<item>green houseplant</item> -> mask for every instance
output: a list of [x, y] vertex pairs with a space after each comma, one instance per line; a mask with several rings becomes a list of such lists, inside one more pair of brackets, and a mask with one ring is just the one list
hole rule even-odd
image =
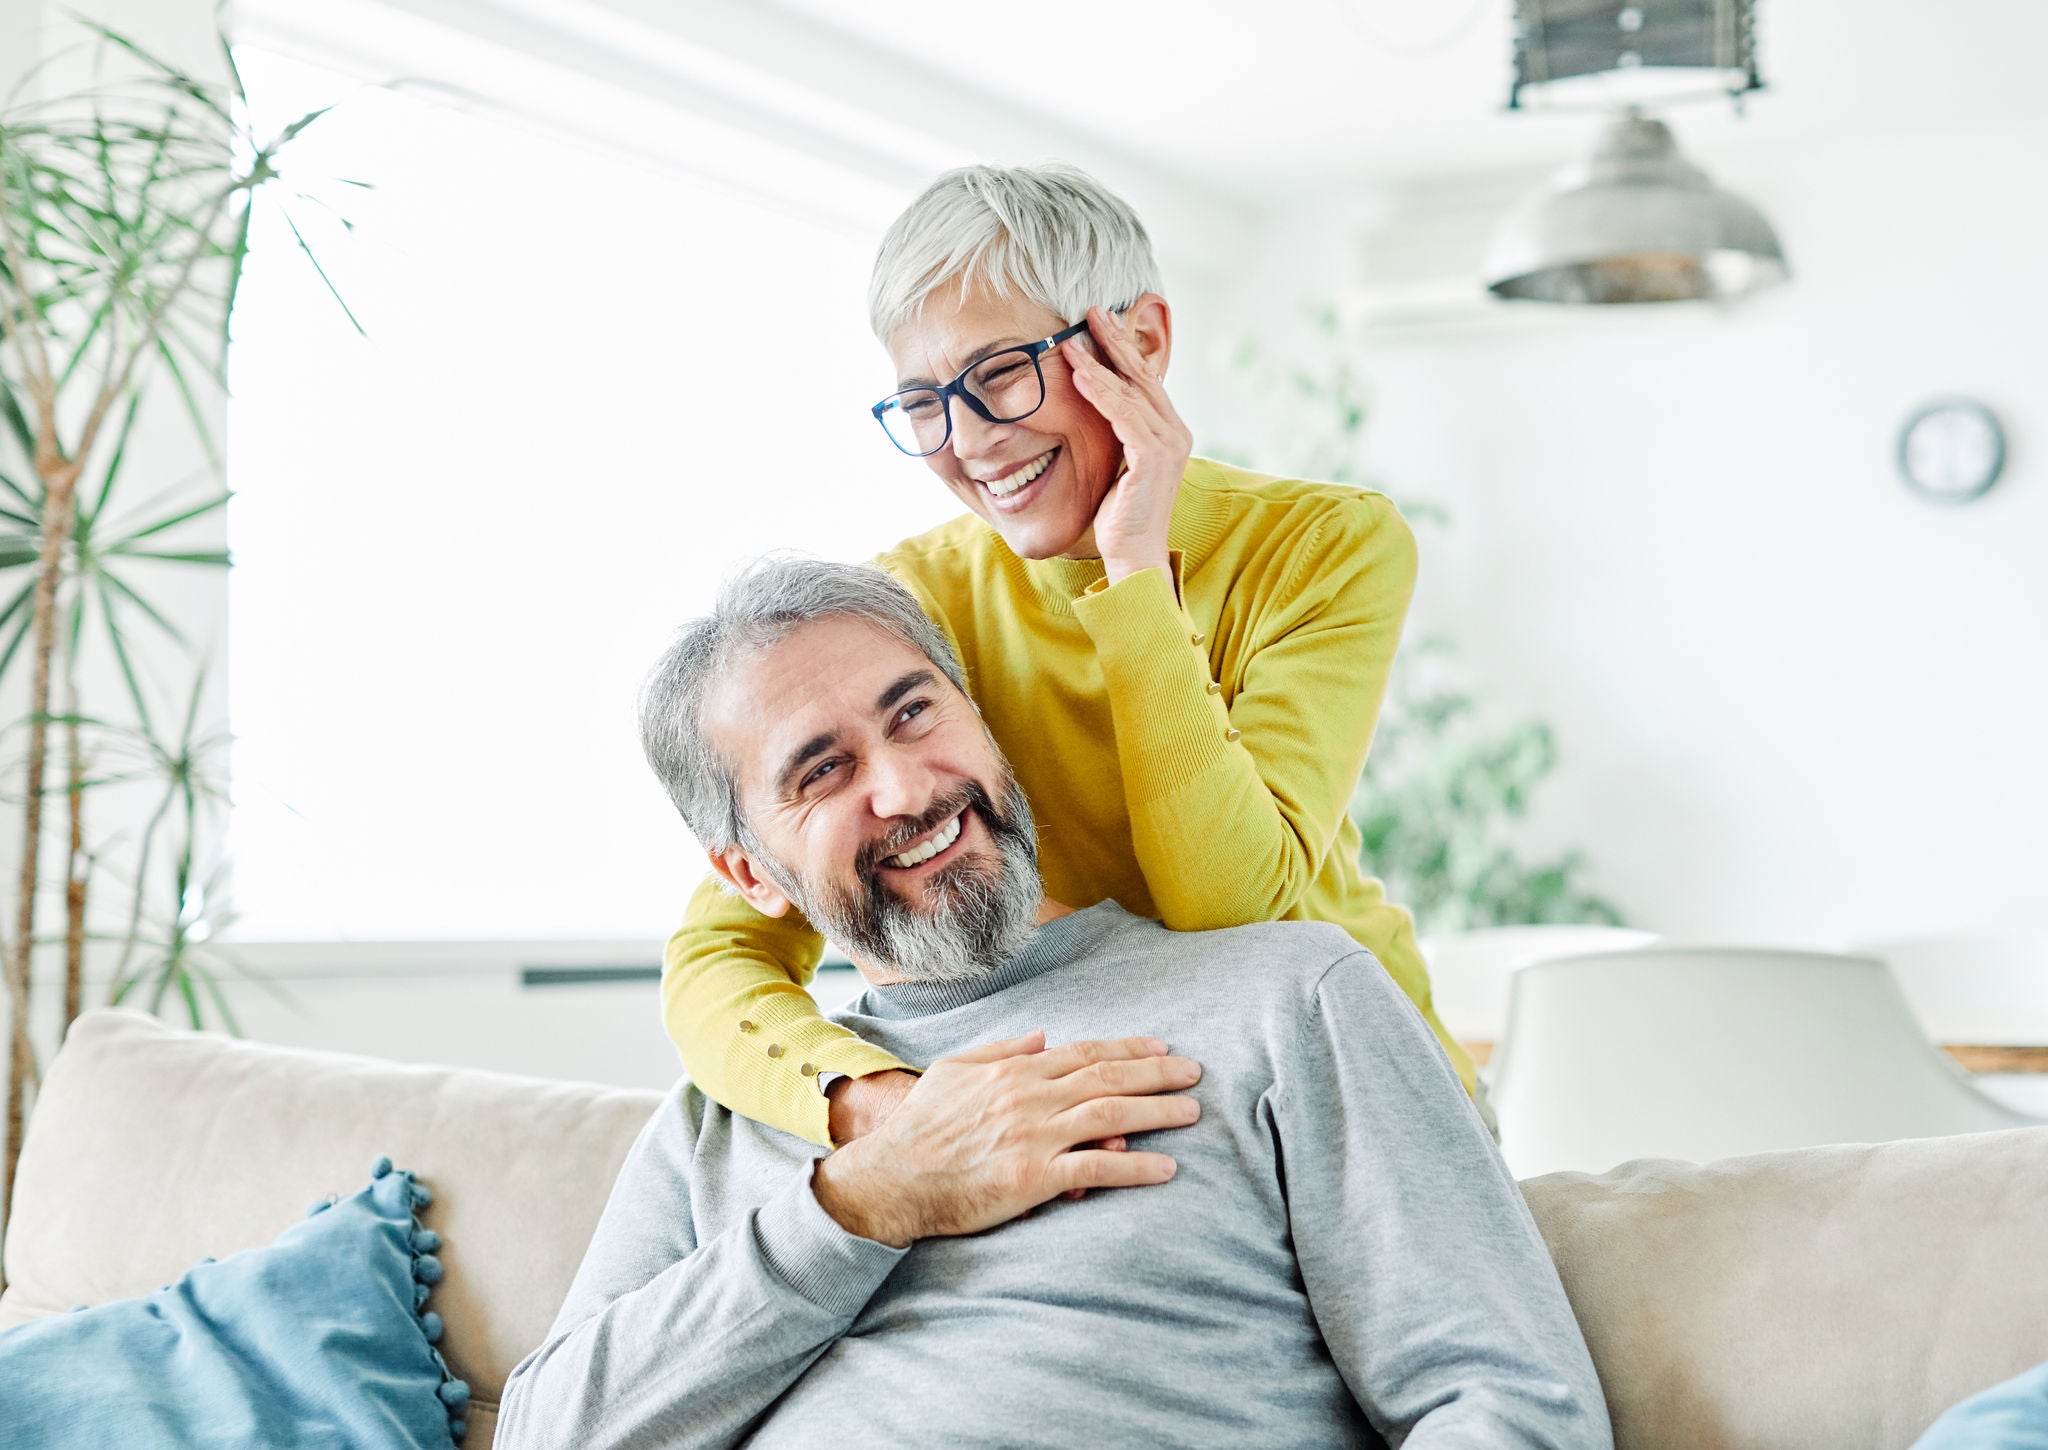
[[[210, 812], [224, 802], [222, 733], [201, 728], [204, 669], [194, 664], [189, 695], [165, 712], [144, 662], [148, 650], [189, 645], [185, 632], [151, 596], [158, 570], [226, 568], [230, 558], [209, 533], [228, 501], [205, 401], [225, 393], [228, 322], [249, 249], [252, 197], [277, 183], [279, 156], [321, 112], [308, 113], [268, 138], [250, 132], [239, 76], [222, 37], [223, 81], [215, 84], [171, 65], [109, 29], [81, 20], [94, 79], [78, 91], [27, 99], [34, 72], [0, 106], [0, 677], [26, 677], [27, 712], [15, 728], [21, 832], [17, 893], [3, 955], [12, 1026], [1, 1192], [10, 1190], [38, 1065], [31, 1029], [31, 966], [39, 946], [63, 946], [65, 1026], [79, 1010], [87, 940], [119, 940], [116, 1000], [146, 984], [154, 1005], [176, 990], [196, 1022], [211, 969], [201, 943], [223, 911]], [[137, 482], [131, 445], [149, 388], [178, 402], [209, 463], [193, 478]], [[155, 784], [147, 824], [133, 840], [95, 844], [85, 827], [87, 797], [109, 786]], [[106, 708], [88, 711], [83, 698], [89, 657], [107, 661], [118, 683]], [[46, 807], [61, 799], [65, 830], [57, 851], [46, 838]], [[62, 900], [62, 936], [38, 932], [41, 910]], [[111, 877], [128, 893], [109, 913], [96, 884]], [[150, 904], [159, 877], [171, 894], [167, 909]]]
[[[1391, 898], [1408, 905], [1425, 933], [1536, 923], [1622, 923], [1620, 910], [1585, 884], [1586, 861], [1577, 850], [1534, 861], [1525, 859], [1515, 832], [1559, 755], [1549, 724], [1534, 718], [1504, 724], [1458, 662], [1453, 644], [1441, 635], [1408, 639], [1397, 656], [1372, 749], [1351, 810], [1362, 837], [1361, 863], [1386, 882]], [[1347, 348], [1336, 308], [1316, 307], [1308, 315], [1319, 356], [1307, 362], [1276, 363], [1250, 342], [1237, 353], [1237, 371], [1264, 406], [1270, 440], [1258, 453], [1262, 466], [1358, 487], [1375, 487], [1361, 457], [1370, 410], [1366, 386]], [[1450, 516], [1434, 504], [1402, 501], [1403, 515], [1426, 528], [1443, 528]]]

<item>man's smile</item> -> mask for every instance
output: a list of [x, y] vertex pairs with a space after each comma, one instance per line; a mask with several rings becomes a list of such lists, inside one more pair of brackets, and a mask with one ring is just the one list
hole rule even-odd
[[963, 809], [920, 840], [899, 853], [886, 857], [880, 864], [885, 868], [898, 871], [911, 870], [948, 855], [962, 834], [967, 812]]

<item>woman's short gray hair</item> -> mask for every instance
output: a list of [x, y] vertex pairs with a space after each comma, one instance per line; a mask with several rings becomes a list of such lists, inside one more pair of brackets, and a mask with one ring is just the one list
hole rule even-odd
[[1132, 208], [1089, 175], [1070, 165], [1052, 163], [1026, 167], [969, 166], [943, 173], [893, 224], [881, 244], [869, 287], [871, 326], [883, 343], [916, 315], [933, 292], [958, 278], [1004, 297], [1022, 295], [1068, 322], [1080, 321], [1090, 306], [1121, 307], [1162, 286], [1149, 237]]
[[920, 652], [965, 693], [966, 681], [950, 644], [903, 585], [879, 567], [837, 563], [784, 553], [761, 558], [724, 583], [709, 614], [683, 625], [643, 683], [637, 704], [644, 755], [682, 816], [708, 853], [740, 844], [753, 846], [731, 771], [705, 738], [703, 711], [719, 680], [745, 655], [766, 648], [803, 624], [833, 617], [858, 618]]

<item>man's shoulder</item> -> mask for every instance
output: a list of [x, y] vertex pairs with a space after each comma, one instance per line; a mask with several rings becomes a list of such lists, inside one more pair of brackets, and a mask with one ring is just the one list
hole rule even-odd
[[1219, 951], [1258, 951], [1275, 954], [1308, 966], [1320, 961], [1324, 966], [1366, 950], [1341, 927], [1329, 922], [1310, 920], [1279, 920], [1248, 923], [1236, 926], [1196, 932], [1175, 932], [1169, 934], [1182, 942], [1200, 942]]
[[1199, 932], [1173, 932], [1157, 922], [1140, 919], [1126, 936], [1121, 952], [1144, 957], [1156, 972], [1182, 978], [1189, 990], [1220, 990], [1242, 1008], [1260, 1007], [1289, 1017], [1311, 1010], [1322, 981], [1331, 971], [1364, 965], [1383, 978], [1386, 974], [1372, 954], [1340, 927], [1327, 922], [1292, 920], [1261, 922]]
[[1236, 1041], [1258, 1043], [1277, 1083], [1304, 1083], [1321, 1070], [1303, 1064], [1346, 1062], [1362, 1080], [1384, 1072], [1408, 1073], [1414, 1063], [1435, 1062], [1460, 1097], [1463, 1089], [1419, 1012], [1378, 958], [1338, 926], [1324, 922], [1276, 921], [1194, 933], [1173, 933], [1149, 923], [1179, 948], [1181, 966], [1164, 969], [1154, 988], [1201, 1022], [1228, 1022]]

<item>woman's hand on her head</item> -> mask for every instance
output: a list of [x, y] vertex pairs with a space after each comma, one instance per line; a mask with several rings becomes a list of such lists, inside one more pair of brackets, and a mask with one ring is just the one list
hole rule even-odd
[[1100, 307], [1088, 312], [1089, 333], [1101, 355], [1097, 357], [1076, 338], [1062, 344], [1062, 352], [1072, 368], [1078, 391], [1111, 425], [1123, 447], [1124, 471], [1112, 484], [1099, 507], [1093, 525], [1095, 543], [1111, 583], [1152, 566], [1169, 572], [1168, 528], [1177, 492], [1192, 449], [1192, 436], [1122, 319]]

